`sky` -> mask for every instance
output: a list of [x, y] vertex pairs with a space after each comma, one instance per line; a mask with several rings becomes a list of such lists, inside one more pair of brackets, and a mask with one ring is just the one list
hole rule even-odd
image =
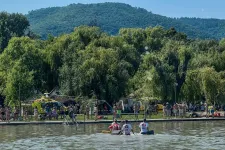
[[30, 11], [38, 9], [43, 8], [58, 6], [66, 6], [73, 3], [85, 3], [83, 4], [92, 3], [115, 2], [127, 3], [135, 7], [139, 7], [144, 8], [156, 14], [159, 14], [164, 16], [173, 17], [189, 17], [210, 18], [214, 18], [225, 19], [225, 10], [224, 8], [225, 4], [225, 0], [0, 0], [0, 11], [6, 11], [10, 13], [15, 12], [26, 14]]

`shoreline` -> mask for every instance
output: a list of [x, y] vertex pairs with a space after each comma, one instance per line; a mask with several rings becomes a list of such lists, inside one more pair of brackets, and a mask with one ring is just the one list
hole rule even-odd
[[[14, 121], [10, 122], [0, 122], [0, 126], [9, 126], [15, 125], [13, 126], [22, 125], [51, 125], [64, 124], [67, 122], [63, 121], [29, 121], [31, 122], [25, 121]], [[170, 119], [147, 119], [147, 122], [180, 122], [197, 121], [225, 121], [225, 118], [172, 118]], [[113, 120], [103, 120], [95, 121], [93, 120], [81, 121], [80, 120], [76, 122], [79, 124], [97, 124], [108, 123], [112, 123]], [[129, 122], [141, 122], [144, 120], [140, 119], [138, 120], [129, 120]], [[69, 121], [69, 125], [72, 125], [77, 123], [71, 123], [73, 122]], [[121, 121], [119, 120], [118, 120], [119, 122]]]

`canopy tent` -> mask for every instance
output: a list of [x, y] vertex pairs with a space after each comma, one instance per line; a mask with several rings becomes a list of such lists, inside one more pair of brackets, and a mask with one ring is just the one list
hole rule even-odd
[[73, 100], [66, 100], [68, 101], [64, 101], [63, 104], [67, 107], [71, 105], [74, 105], [72, 106], [76, 105], [76, 102]]
[[58, 110], [62, 105], [63, 107], [63, 104], [59, 102], [55, 101], [51, 102], [41, 102], [41, 105], [43, 108], [47, 106], [51, 108], [56, 107]]
[[59, 102], [49, 98], [42, 97], [41, 99], [34, 100], [32, 104], [33, 109], [35, 107], [37, 107], [39, 113], [40, 111], [41, 113], [44, 112], [44, 108], [48, 106], [48, 107], [52, 108], [56, 107], [58, 110], [61, 106], [65, 106], [63, 104]]

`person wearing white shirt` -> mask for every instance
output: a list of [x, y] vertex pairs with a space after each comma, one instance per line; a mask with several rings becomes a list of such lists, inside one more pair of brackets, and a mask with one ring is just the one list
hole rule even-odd
[[144, 119], [143, 122], [140, 123], [139, 127], [141, 131], [140, 133], [143, 134], [147, 134], [148, 133], [148, 129], [149, 125], [146, 121], [146, 119]]
[[132, 126], [129, 124], [128, 125], [128, 120], [125, 120], [125, 124], [121, 127], [123, 128], [121, 129], [124, 135], [130, 135], [131, 131], [133, 132]]

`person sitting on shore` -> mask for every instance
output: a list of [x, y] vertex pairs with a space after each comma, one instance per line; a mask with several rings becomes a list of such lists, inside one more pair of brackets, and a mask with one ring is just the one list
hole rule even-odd
[[147, 134], [149, 125], [148, 124], [146, 121], [146, 119], [144, 119], [143, 122], [140, 123], [139, 127], [141, 131], [139, 132], [142, 134]]
[[115, 119], [113, 123], [108, 127], [110, 130], [110, 131], [119, 130], [120, 130], [120, 125], [118, 123], [116, 119]]
[[128, 120], [125, 120], [125, 124], [121, 127], [123, 128], [121, 129], [124, 135], [130, 135], [131, 132], [133, 132], [132, 126], [128, 123]]

